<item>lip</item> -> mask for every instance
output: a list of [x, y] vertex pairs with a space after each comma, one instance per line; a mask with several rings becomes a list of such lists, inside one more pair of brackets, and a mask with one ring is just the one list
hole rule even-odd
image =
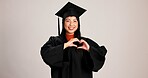
[[74, 30], [76, 28], [74, 27], [68, 27], [69, 30]]

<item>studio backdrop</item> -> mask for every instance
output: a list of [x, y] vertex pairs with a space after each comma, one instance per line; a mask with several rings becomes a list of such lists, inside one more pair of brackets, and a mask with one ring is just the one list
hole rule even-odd
[[40, 49], [43, 44], [48, 40], [50, 36], [54, 36], [58, 35], [57, 26], [57, 16], [54, 14], [69, 1], [83, 7], [88, 10], [80, 17], [81, 25], [81, 32], [83, 36], [93, 39], [95, 41], [100, 45], [105, 45], [108, 50], [105, 63], [102, 69], [94, 73], [94, 78], [148, 78], [148, 60], [147, 62], [148, 49], [148, 0], [0, 0], [0, 78], [51, 78], [50, 67], [45, 64], [42, 59], [40, 55]]

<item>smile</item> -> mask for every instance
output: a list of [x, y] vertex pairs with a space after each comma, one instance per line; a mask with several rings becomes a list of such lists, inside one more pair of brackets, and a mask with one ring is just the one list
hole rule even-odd
[[68, 27], [69, 30], [71, 30], [75, 29], [75, 27]]

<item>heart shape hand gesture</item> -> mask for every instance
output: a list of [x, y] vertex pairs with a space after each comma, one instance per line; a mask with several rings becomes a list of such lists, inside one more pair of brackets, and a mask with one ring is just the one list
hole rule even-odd
[[79, 49], [83, 49], [89, 51], [90, 46], [89, 45], [86, 41], [82, 39], [80, 40], [76, 38], [74, 38], [68, 41], [68, 42], [64, 44], [64, 49], [68, 47], [73, 47], [71, 46], [76, 47]]

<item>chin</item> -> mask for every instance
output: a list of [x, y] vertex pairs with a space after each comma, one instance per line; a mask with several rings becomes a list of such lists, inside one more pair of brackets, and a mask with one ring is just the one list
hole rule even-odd
[[68, 34], [74, 34], [74, 32], [70, 31], [69, 30]]

